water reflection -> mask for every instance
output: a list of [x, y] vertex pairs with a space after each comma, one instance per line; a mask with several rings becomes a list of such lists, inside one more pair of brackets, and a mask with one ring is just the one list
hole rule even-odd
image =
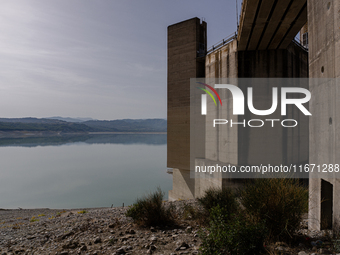
[[132, 204], [138, 196], [154, 190], [158, 185], [166, 192], [172, 188], [172, 176], [166, 173], [166, 135], [148, 135], [136, 134], [134, 135], [95, 135], [39, 138], [5, 139], [0, 139], [0, 160], [1, 164], [0, 179], [0, 191], [1, 197], [0, 208], [15, 208], [19, 207], [26, 208], [71, 208], [100, 207], [119, 206]]
[[166, 144], [167, 140], [166, 134], [112, 134], [108, 135], [104, 134], [102, 135], [68, 135], [45, 137], [36, 137], [14, 138], [0, 138], [0, 147], [11, 146], [33, 147], [40, 146], [54, 146], [80, 142], [90, 144], [145, 144], [162, 145]]

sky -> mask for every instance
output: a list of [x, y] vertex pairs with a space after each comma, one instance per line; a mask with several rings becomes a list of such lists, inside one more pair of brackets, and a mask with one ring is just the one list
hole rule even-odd
[[130, 118], [134, 119], [147, 118], [166, 118], [167, 96], [167, 26], [195, 17], [202, 18], [207, 22], [208, 38], [208, 47], [216, 43], [236, 31], [236, 0], [83, 0], [12, 0], [10, 1], [0, 1], [0, 117], [6, 118], [35, 117], [39, 118], [57, 116], [90, 118], [106, 120]]

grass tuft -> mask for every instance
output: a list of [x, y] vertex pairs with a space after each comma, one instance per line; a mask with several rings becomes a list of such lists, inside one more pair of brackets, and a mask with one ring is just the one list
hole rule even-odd
[[245, 218], [239, 214], [233, 214], [229, 215], [225, 208], [221, 208], [219, 205], [210, 210], [210, 224], [207, 232], [201, 231], [200, 235], [202, 239], [202, 244], [200, 248], [203, 255], [219, 254], [217, 255], [232, 254], [249, 255], [260, 254], [264, 249], [263, 245], [267, 232], [265, 225], [262, 223], [256, 223]]
[[242, 204], [245, 208], [245, 212], [259, 222], [264, 222], [269, 232], [270, 239], [286, 241], [292, 238], [293, 234], [298, 230], [301, 222], [303, 213], [308, 212], [308, 189], [299, 184], [298, 179], [282, 179], [257, 179], [252, 182], [247, 184], [244, 189], [241, 190], [241, 200]]
[[151, 193], [141, 198], [137, 199], [137, 201], [130, 207], [126, 213], [126, 216], [132, 218], [134, 222], [140, 225], [153, 226], [158, 226], [172, 224], [174, 221], [174, 214], [172, 208], [170, 207], [167, 208], [162, 202], [163, 201], [164, 193], [160, 188], [156, 188], [158, 189], [153, 193]]
[[30, 220], [30, 222], [35, 222], [40, 220], [38, 219], [37, 219], [34, 215]]

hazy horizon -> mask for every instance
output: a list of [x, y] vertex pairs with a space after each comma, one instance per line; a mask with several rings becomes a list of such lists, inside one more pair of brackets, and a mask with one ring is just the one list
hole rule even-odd
[[98, 120], [104, 121], [107, 120], [120, 120], [129, 119], [133, 120], [144, 119], [162, 119], [167, 120], [167, 117], [161, 118], [162, 117], [158, 118], [147, 117], [143, 118], [127, 118], [109, 119], [98, 119], [90, 117], [81, 117], [57, 116], [39, 117], [32, 116], [14, 117], [1, 117], [0, 115], [0, 120], [1, 118], [12, 119], [30, 118], [45, 119], [57, 118], [70, 119], [81, 119]]

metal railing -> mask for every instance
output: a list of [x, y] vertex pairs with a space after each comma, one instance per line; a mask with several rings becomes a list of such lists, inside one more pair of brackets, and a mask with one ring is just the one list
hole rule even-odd
[[206, 53], [206, 54], [210, 54], [209, 53], [214, 51], [220, 48], [226, 44], [237, 38], [237, 34], [236, 32], [232, 34], [223, 39], [209, 48], [208, 49]]
[[308, 51], [308, 42], [305, 46], [302, 41], [301, 43], [300, 37], [300, 33], [298, 33], [293, 40], [294, 43], [298, 46], [306, 51]]

